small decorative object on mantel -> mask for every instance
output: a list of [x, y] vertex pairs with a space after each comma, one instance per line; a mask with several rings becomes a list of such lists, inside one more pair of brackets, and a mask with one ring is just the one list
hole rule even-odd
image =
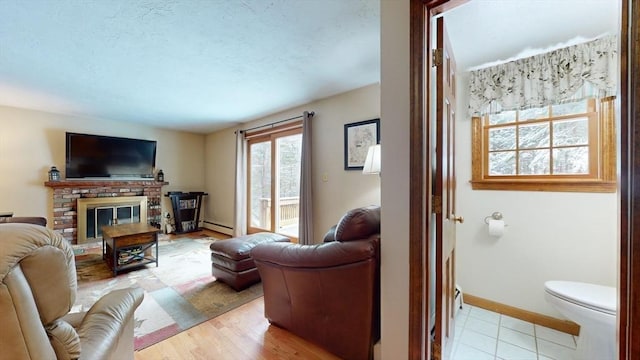
[[52, 166], [48, 173], [49, 177], [49, 181], [59, 181], [60, 179], [60, 171], [55, 167], [57, 166]]
[[157, 181], [160, 182], [164, 182], [164, 174], [162, 169], [160, 169], [157, 174]]

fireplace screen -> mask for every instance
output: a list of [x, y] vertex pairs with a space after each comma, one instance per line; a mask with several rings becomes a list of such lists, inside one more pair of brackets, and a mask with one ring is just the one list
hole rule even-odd
[[102, 237], [102, 227], [117, 224], [137, 223], [141, 221], [140, 214], [140, 205], [123, 205], [119, 206], [109, 206], [103, 207], [87, 208], [86, 213], [86, 239]]
[[102, 238], [102, 227], [120, 224], [135, 223], [139, 222], [143, 223], [147, 223], [147, 215], [148, 205], [146, 196], [122, 196], [118, 197], [113, 197], [79, 198], [77, 201], [77, 243], [80, 244], [88, 242], [97, 241]]

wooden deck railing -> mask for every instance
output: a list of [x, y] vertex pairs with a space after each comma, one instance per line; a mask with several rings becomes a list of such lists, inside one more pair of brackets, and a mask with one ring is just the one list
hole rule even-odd
[[[279, 208], [276, 210], [279, 215], [279, 219], [278, 226], [282, 227], [294, 225], [298, 223], [299, 215], [299, 197], [285, 197], [279, 199]], [[268, 226], [271, 220], [270, 216], [271, 200], [268, 198], [260, 198], [260, 218], [261, 224]]]

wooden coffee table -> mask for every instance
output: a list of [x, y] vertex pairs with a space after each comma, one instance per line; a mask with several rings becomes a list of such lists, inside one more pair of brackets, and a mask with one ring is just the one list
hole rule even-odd
[[[110, 226], [105, 226], [102, 228], [103, 248], [103, 258], [111, 268], [115, 276], [118, 272], [128, 269], [154, 263], [158, 266], [158, 237], [159, 229], [145, 223], [134, 223]], [[155, 247], [155, 255], [153, 251]]]

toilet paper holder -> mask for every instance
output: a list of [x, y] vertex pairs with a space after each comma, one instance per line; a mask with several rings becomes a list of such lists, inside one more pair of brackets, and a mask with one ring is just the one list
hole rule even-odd
[[492, 215], [488, 216], [484, 218], [484, 222], [487, 224], [489, 224], [489, 219], [498, 220], [502, 220], [503, 218], [503, 217], [502, 213], [498, 212], [493, 212]]

